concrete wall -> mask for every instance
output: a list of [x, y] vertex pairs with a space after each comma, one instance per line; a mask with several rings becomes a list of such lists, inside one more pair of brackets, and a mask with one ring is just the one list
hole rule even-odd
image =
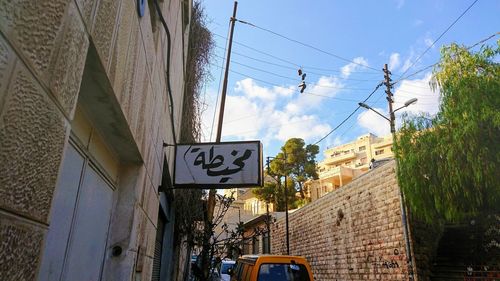
[[[395, 162], [391, 162], [365, 174], [356, 180], [304, 207], [294, 212], [289, 215], [290, 243], [290, 254], [306, 256], [312, 267], [315, 280], [408, 280], [405, 244], [403, 235], [398, 188], [395, 175]], [[279, 219], [272, 228], [271, 239], [271, 253], [286, 254], [284, 219]]]
[[[99, 130], [106, 145], [112, 150], [119, 162], [120, 170], [117, 180], [103, 272], [104, 280], [150, 280], [159, 203], [158, 186], [161, 182], [163, 163], [166, 158], [171, 174], [173, 170], [173, 148], [163, 148], [163, 143], [173, 143], [166, 86], [166, 48], [171, 48], [171, 81], [174, 98], [175, 126], [178, 133], [181, 122], [182, 104], [184, 88], [184, 65], [186, 57], [187, 31], [189, 27], [184, 24], [183, 13], [181, 0], [159, 0], [172, 36], [172, 46], [167, 45], [165, 32], [158, 21], [151, 23], [149, 8], [146, 1], [145, 14], [142, 18], [137, 14], [137, 0], [8, 0], [0, 2], [0, 280], [36, 280], [42, 254], [45, 236], [50, 226], [51, 205], [64, 153], [68, 145], [77, 102], [81, 107], [84, 85], [93, 84], [88, 90], [97, 89], [106, 97], [95, 114], [89, 106], [84, 109], [94, 118], [93, 125]], [[114, 245], [120, 245], [125, 251], [120, 257], [114, 258], [108, 253]], [[125, 135], [122, 139], [130, 149], [124, 150], [116, 149], [121, 144], [114, 142], [123, 131]]]

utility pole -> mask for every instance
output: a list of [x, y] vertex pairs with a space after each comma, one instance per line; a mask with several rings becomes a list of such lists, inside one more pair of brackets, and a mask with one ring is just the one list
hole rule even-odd
[[[411, 247], [409, 233], [409, 229], [407, 215], [403, 190], [399, 189], [401, 214], [403, 227], [403, 235], [405, 240], [405, 244], [407, 255], [408, 272], [409, 280], [414, 280], [413, 267]], [[391, 90], [393, 86], [391, 82], [393, 80], [389, 77], [392, 73], [388, 70], [388, 65], [384, 63], [383, 73], [384, 71], [384, 83], [386, 87], [386, 91], [389, 108], [389, 115], [390, 129], [392, 134], [393, 142], [393, 147], [397, 139], [395, 132], [395, 116], [393, 108], [394, 99]]]
[[[217, 130], [216, 141], [218, 144], [221, 140], [221, 136], [223, 120], [227, 87], [230, 60], [233, 36], [236, 19], [237, 5], [237, 1], [234, 2], [233, 14], [230, 20], [231, 23], [230, 28], [230, 32], [228, 44], [228, 49], [227, 53], [226, 64], [221, 97], [221, 102], [219, 112], [218, 125]], [[216, 189], [210, 189], [207, 202], [207, 219], [205, 222], [204, 240], [204, 244], [203, 251], [209, 251], [205, 248], [209, 246], [209, 241], [212, 234], [212, 227], [213, 215], [215, 207], [216, 202], [215, 201]], [[205, 259], [206, 253], [203, 258]]]
[[391, 81], [392, 81], [390, 77], [391, 73], [388, 69], [388, 65], [384, 63], [383, 73], [384, 71], [384, 77], [385, 79], [384, 84], [386, 85], [386, 89], [387, 99], [389, 106], [389, 111], [390, 117], [389, 116], [390, 125], [390, 129], [394, 137], [395, 131], [395, 117], [393, 109], [393, 105], [394, 101], [392, 91], [391, 93], [392, 86]]
[[[285, 170], [285, 182], [284, 186], [285, 190], [284, 189], [285, 201], [285, 213], [286, 233], [286, 241], [287, 251], [287, 255], [290, 255], [289, 238], [289, 225], [288, 206], [288, 200], [287, 181], [287, 173]], [[286, 171], [287, 159], [287, 155], [285, 151], [284, 154], [284, 165]]]
[[[221, 97], [221, 102], [219, 112], [218, 125], [216, 138], [216, 142], [219, 143], [221, 140], [221, 136], [223, 120], [227, 88], [229, 68], [233, 36], [235, 23], [236, 19], [237, 5], [237, 0], [234, 3], [233, 15], [230, 20], [231, 21], [230, 32], [226, 62], [225, 72], [224, 76], [222, 92]], [[210, 189], [209, 194], [207, 205], [208, 219], [211, 222], [213, 218], [213, 214], [215, 206], [215, 199], [216, 189]]]
[[266, 224], [267, 232], [266, 245], [265, 249], [264, 254], [269, 254], [270, 252], [270, 221], [269, 206], [269, 202], [266, 201]]

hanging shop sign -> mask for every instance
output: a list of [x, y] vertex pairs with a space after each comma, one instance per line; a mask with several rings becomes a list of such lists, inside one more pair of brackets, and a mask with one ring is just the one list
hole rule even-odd
[[180, 144], [176, 145], [176, 149], [174, 177], [174, 185], [195, 188], [230, 188], [238, 186], [262, 186], [262, 146], [260, 141], [246, 141], [242, 142], [205, 143], [187, 144]]

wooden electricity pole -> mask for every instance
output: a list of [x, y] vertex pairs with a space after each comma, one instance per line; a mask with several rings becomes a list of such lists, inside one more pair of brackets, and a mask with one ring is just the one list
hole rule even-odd
[[[236, 19], [237, 5], [237, 1], [234, 2], [233, 14], [229, 21], [231, 22], [230, 29], [230, 33], [228, 43], [228, 48], [226, 62], [221, 99], [218, 122], [216, 141], [218, 144], [221, 140], [221, 136], [224, 113], [226, 95], [227, 89], [229, 68], [233, 36]], [[212, 224], [215, 206], [216, 204], [215, 196], [217, 191], [214, 189], [210, 189], [207, 202], [207, 213], [206, 220], [204, 226], [204, 243], [202, 251], [203, 251], [203, 266], [206, 267], [209, 265], [208, 256], [208, 249], [213, 226]], [[204, 270], [208, 270], [208, 268], [204, 268]]]
[[[231, 56], [232, 42], [236, 18], [237, 6], [237, 0], [234, 3], [233, 15], [230, 20], [231, 22], [229, 39], [228, 43], [228, 47], [224, 77], [221, 98], [221, 102], [219, 112], [217, 132], [216, 139], [217, 144], [221, 141], [221, 137], [223, 121], [225, 105], [226, 94], [227, 90], [228, 78], [230, 59]], [[216, 189], [211, 189], [209, 192], [208, 202], [207, 203], [208, 221], [212, 222], [213, 216], [215, 205], [215, 199]]]
[[[410, 280], [414, 280], [413, 263], [412, 253], [410, 241], [410, 233], [408, 224], [407, 209], [406, 210], [404, 195], [403, 191], [400, 187], [399, 193], [400, 199], [400, 205], [401, 213], [403, 228], [403, 234], [405, 241], [405, 246], [407, 254], [408, 276]], [[394, 145], [396, 141], [395, 119], [395, 115], [393, 107], [394, 99], [391, 90], [393, 86], [392, 81], [390, 77], [391, 73], [388, 69], [388, 65], [384, 63], [383, 73], [384, 71], [384, 83], [386, 87], [386, 91], [388, 104], [389, 108], [389, 116], [390, 128]]]

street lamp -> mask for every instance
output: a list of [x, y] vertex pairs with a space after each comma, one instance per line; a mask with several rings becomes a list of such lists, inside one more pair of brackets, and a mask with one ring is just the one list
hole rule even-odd
[[417, 102], [418, 99], [416, 98], [412, 98], [404, 103], [404, 105], [390, 112], [389, 111], [390, 118], [387, 117], [374, 109], [368, 105], [362, 102], [359, 102], [358, 105], [363, 108], [371, 110], [388, 121], [389, 121], [391, 128], [391, 133], [395, 134], [395, 123], [394, 125], [395, 120], [394, 113], [399, 110]]
[[[393, 101], [389, 86], [388, 86], [389, 90], [385, 92], [388, 94], [389, 110], [390, 118], [388, 118], [366, 104], [362, 102], [358, 103], [359, 106], [373, 111], [385, 119], [389, 121], [393, 140], [393, 143], [395, 143], [396, 136], [395, 135], [395, 117], [394, 113], [399, 110], [417, 102], [417, 98], [413, 98], [405, 102], [403, 106], [400, 107], [395, 110], [392, 110], [392, 105]], [[400, 200], [400, 204], [401, 214], [403, 226], [403, 230], [408, 258], [409, 263], [410, 267], [410, 279], [413, 280], [413, 273], [411, 253], [410, 240], [409, 235], [409, 231], [408, 227], [406, 209], [404, 205], [404, 201], [405, 201], [403, 192], [400, 188], [400, 194], [399, 192]], [[387, 65], [386, 63], [384, 70], [387, 71]], [[390, 85], [388, 80], [387, 85]]]

